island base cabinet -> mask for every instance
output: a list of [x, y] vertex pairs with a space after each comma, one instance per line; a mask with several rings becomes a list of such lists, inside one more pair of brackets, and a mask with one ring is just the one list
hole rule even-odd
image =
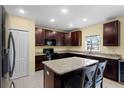
[[54, 72], [53, 72], [48, 68], [45, 66], [44, 69], [44, 88], [53, 88], [54, 86]]
[[50, 69], [48, 67], [44, 66], [44, 88], [61, 88], [62, 87], [62, 83], [61, 76], [60, 76], [56, 74]]

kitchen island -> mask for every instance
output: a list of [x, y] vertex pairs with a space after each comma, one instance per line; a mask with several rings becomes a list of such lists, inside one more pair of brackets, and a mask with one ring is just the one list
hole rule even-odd
[[70, 74], [71, 74], [75, 71], [79, 69], [83, 69], [81, 68], [94, 64], [98, 62], [98, 60], [86, 59], [87, 58], [74, 57], [70, 57], [68, 58], [58, 59], [54, 60], [46, 61], [43, 62], [44, 66], [44, 88], [62, 88], [63, 86], [63, 78], [64, 78]]

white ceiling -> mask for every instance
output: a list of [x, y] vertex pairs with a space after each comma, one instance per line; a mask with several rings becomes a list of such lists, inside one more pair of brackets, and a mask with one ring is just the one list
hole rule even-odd
[[[22, 16], [28, 18], [33, 19], [35, 20], [37, 25], [42, 25], [40, 26], [48, 27], [56, 29], [65, 30], [71, 30], [77, 28], [83, 27], [98, 23], [124, 15], [124, 5], [98, 5], [65, 5], [67, 6], [63, 5], [24, 5], [7, 5], [9, 6], [5, 6], [5, 10], [6, 9], [8, 13], [19, 16]], [[68, 12], [67, 14], [63, 14], [61, 11], [63, 8], [68, 10]], [[22, 9], [26, 12], [24, 14], [20, 14], [18, 11], [20, 10], [18, 9]], [[52, 24], [49, 20], [52, 18], [56, 19], [55, 20], [54, 24], [53, 22]], [[87, 18], [87, 22], [83, 22], [82, 20], [83, 18]], [[74, 27], [69, 27], [70, 24], [74, 25], [72, 26]]]

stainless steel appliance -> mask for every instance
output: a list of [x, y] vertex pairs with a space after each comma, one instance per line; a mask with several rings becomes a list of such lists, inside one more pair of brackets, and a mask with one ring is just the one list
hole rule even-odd
[[124, 58], [123, 60], [119, 60], [119, 82], [123, 84], [124, 84]]
[[[5, 39], [5, 27], [4, 29], [5, 25], [5, 10], [3, 6], [0, 6], [0, 15], [3, 15], [1, 16], [0, 17], [0, 87], [7, 88], [11, 87], [15, 87], [15, 85], [11, 78], [13, 75], [13, 73], [15, 65], [15, 58], [16, 54], [14, 53], [16, 53], [15, 48], [14, 40], [12, 32], [9, 33], [9, 38], [7, 39], [7, 36]], [[7, 40], [8, 41], [7, 48], [4, 47], [6, 47], [5, 44], [6, 39], [5, 41], [6, 38]]]
[[45, 39], [45, 45], [54, 46], [56, 46], [56, 40], [54, 39]]

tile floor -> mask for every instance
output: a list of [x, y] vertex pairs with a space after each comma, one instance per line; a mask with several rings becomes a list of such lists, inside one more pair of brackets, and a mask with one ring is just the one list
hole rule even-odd
[[[16, 87], [17, 88], [43, 88], [43, 70], [39, 71], [37, 71], [34, 75], [30, 76], [24, 77], [17, 79], [14, 80]], [[124, 85], [118, 83], [110, 80], [106, 78], [104, 78], [103, 87], [106, 88], [124, 88]]]

